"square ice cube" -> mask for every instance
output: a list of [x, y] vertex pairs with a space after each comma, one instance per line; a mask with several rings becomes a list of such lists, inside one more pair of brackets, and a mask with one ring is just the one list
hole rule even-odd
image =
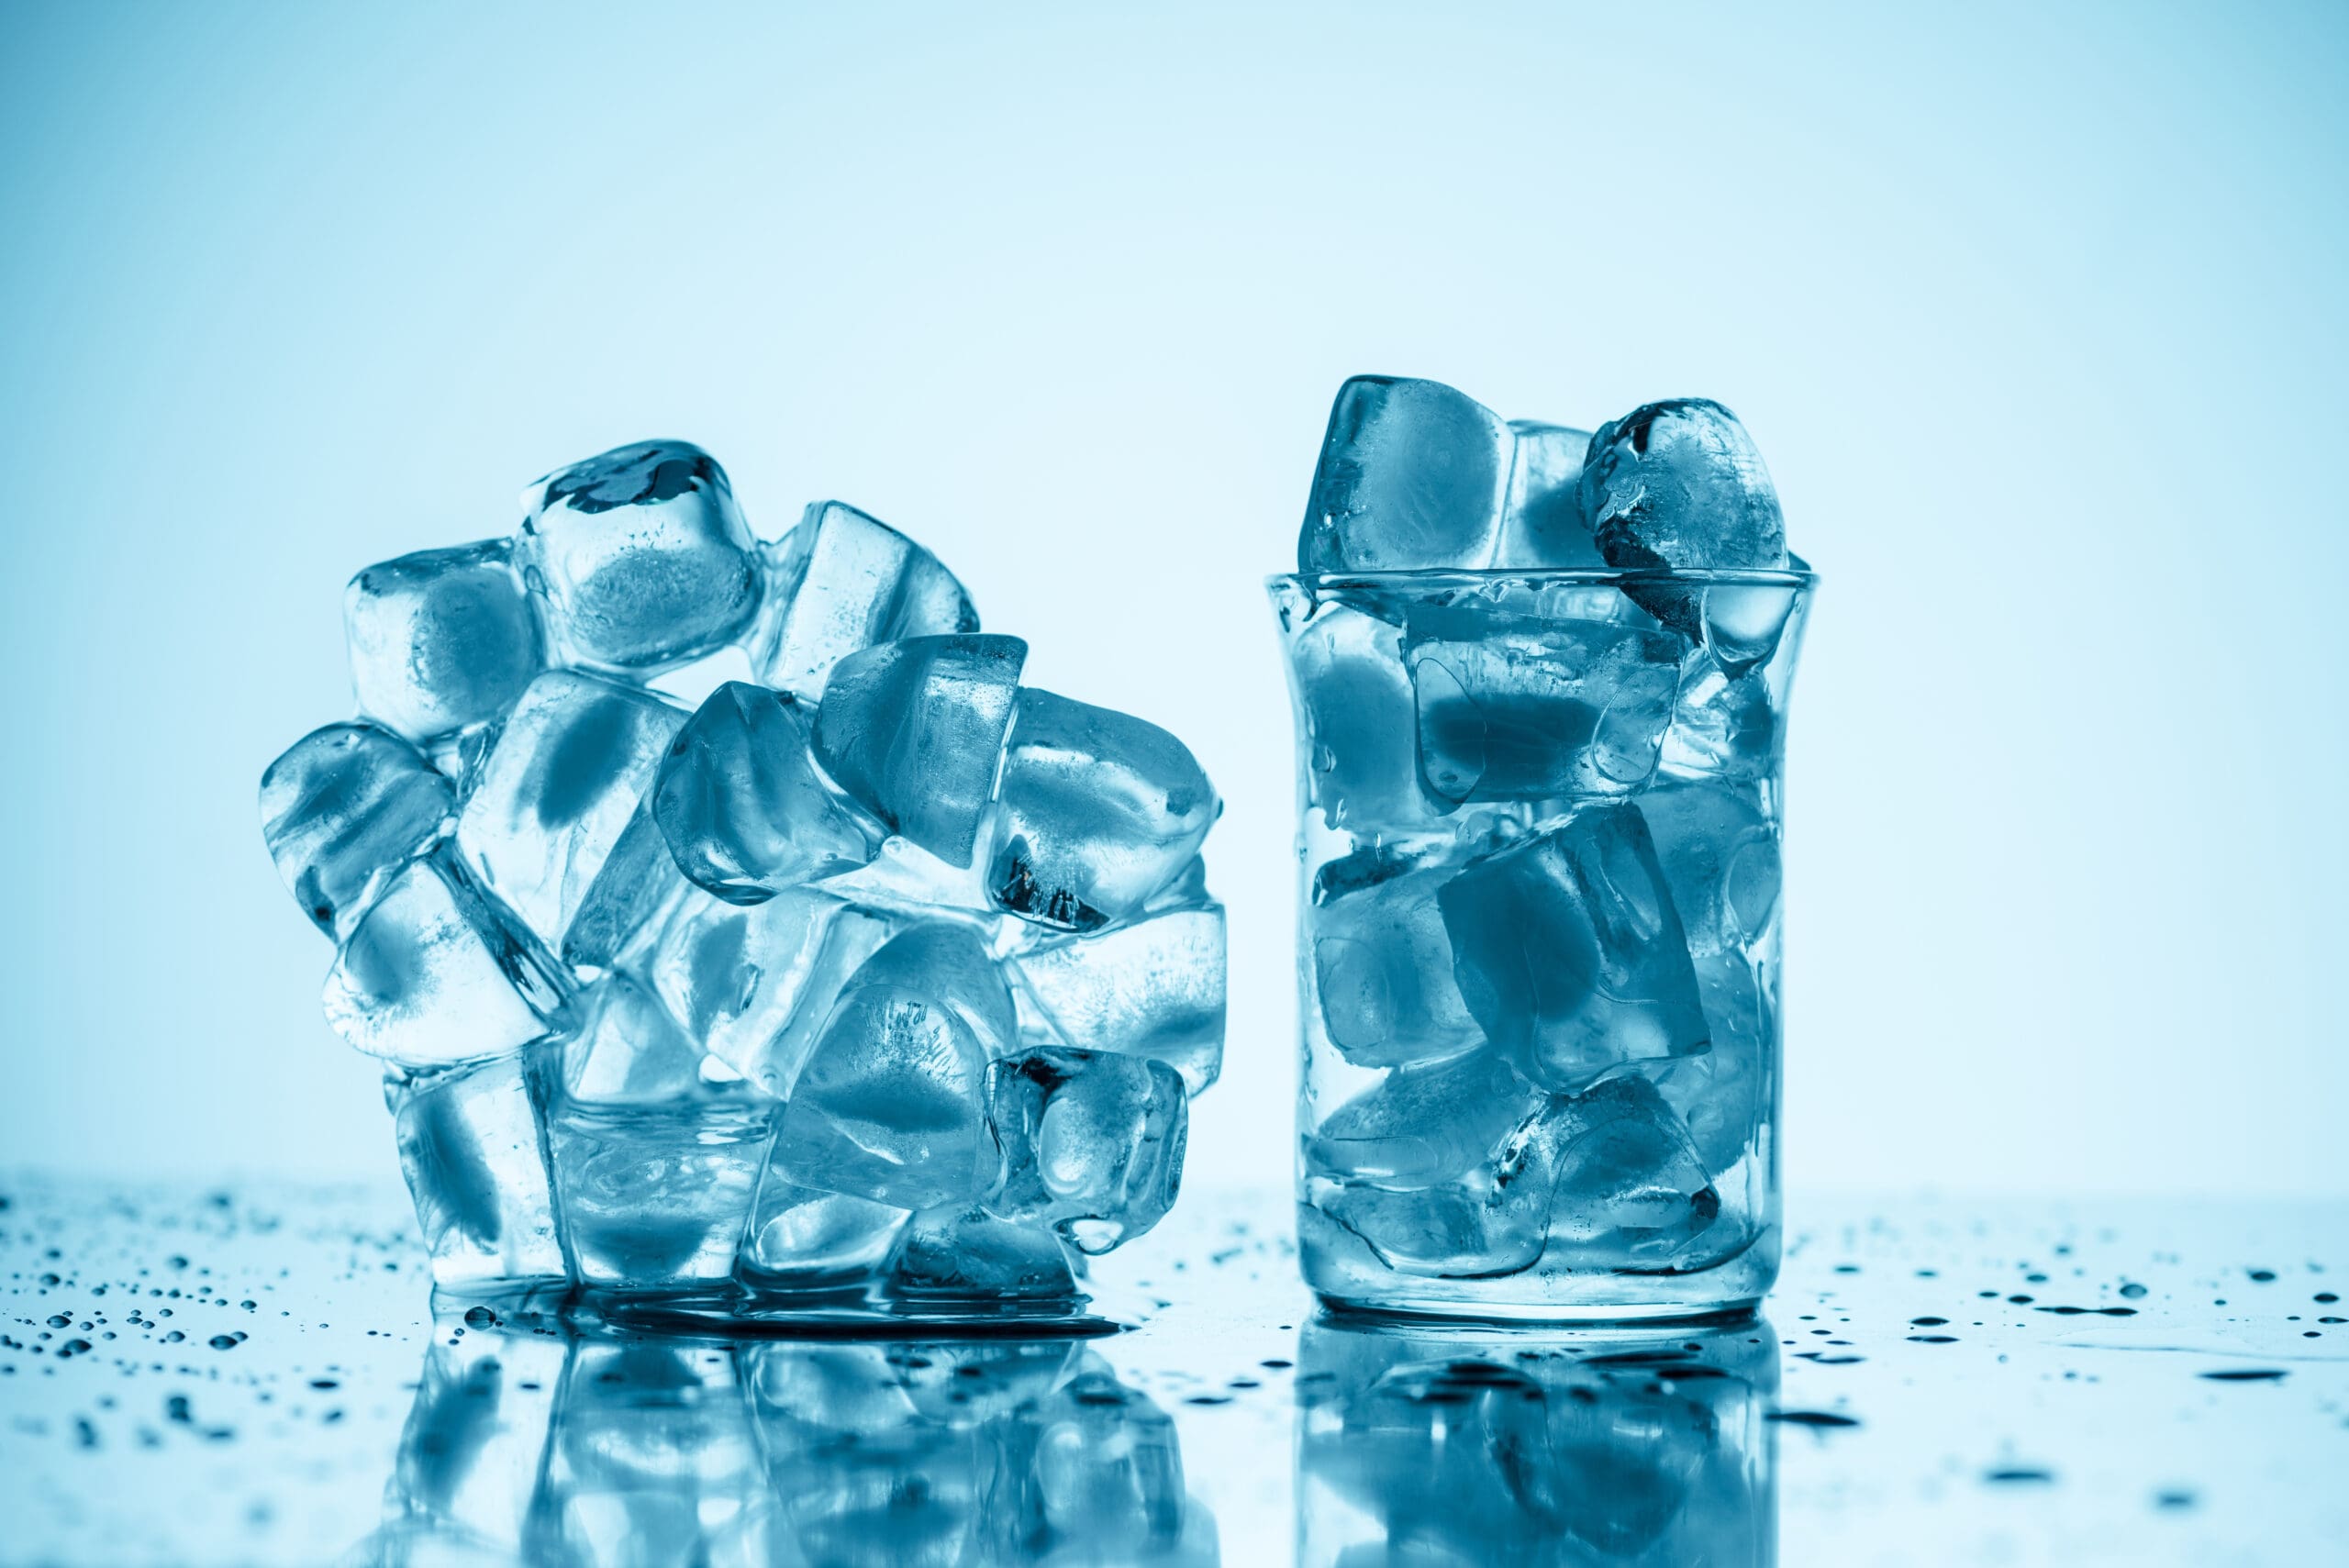
[[1186, 1103], [1181, 1078], [1164, 1063], [1115, 1053], [1042, 1047], [992, 1064], [988, 1075], [988, 1121], [1001, 1161], [984, 1206], [998, 1218], [1051, 1225], [1069, 1242], [1088, 1254], [1106, 1251], [1153, 1227], [1171, 1207], [1179, 1187], [1187, 1134]]
[[1053, 1033], [1069, 1045], [1093, 1051], [1117, 1051], [1163, 1062], [1181, 1074], [1188, 1094], [1197, 1095], [1219, 1073], [1226, 1026], [1225, 919], [1221, 906], [1212, 904], [1204, 908], [1180, 909], [1098, 935], [1061, 940], [1019, 951], [1010, 961], [1021, 990], [1045, 1017]]
[[1453, 388], [1432, 381], [1359, 375], [1342, 384], [1332, 408], [1298, 544], [1299, 571], [1322, 573], [1483, 567], [1490, 562], [1508, 488], [1513, 451], [1513, 435], [1497, 415]]
[[362, 711], [420, 744], [498, 718], [518, 697], [545, 663], [545, 646], [537, 611], [511, 563], [512, 545], [502, 539], [410, 554], [364, 569], [351, 581], [345, 595], [344, 617], [352, 683]]
[[281, 876], [310, 918], [330, 936], [345, 937], [390, 877], [440, 840], [456, 806], [453, 789], [410, 744], [371, 724], [333, 724], [307, 734], [271, 764], [261, 781], [261, 803], [264, 839]]
[[480, 1063], [411, 1074], [395, 1070], [385, 1080], [385, 1101], [394, 1118], [401, 1166], [415, 1204], [437, 1286], [462, 1289], [535, 1277], [558, 1278], [563, 1274], [536, 1115], [521, 1053], [512, 1053]]
[[842, 657], [875, 644], [918, 636], [968, 634], [979, 630], [979, 618], [962, 585], [928, 550], [882, 522], [838, 500], [811, 503], [793, 533], [769, 550], [768, 598], [752, 639], [752, 662], [763, 684], [785, 690], [812, 704], [821, 696], [831, 670]]

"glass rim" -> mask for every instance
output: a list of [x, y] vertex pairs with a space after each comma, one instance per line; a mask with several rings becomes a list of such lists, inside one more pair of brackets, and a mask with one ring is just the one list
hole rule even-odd
[[1780, 569], [1747, 568], [1675, 569], [1666, 567], [1636, 569], [1543, 567], [1450, 568], [1273, 573], [1264, 580], [1267, 589], [1287, 584], [1316, 592], [1350, 586], [1382, 588], [1494, 585], [1519, 582], [1537, 586], [1610, 586], [1660, 584], [1716, 585], [1809, 588], [1820, 582], [1820, 574], [1805, 565]]

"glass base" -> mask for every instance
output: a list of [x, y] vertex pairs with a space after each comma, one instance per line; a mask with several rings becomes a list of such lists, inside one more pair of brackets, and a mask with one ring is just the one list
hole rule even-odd
[[1555, 1327], [1590, 1328], [1668, 1323], [1698, 1327], [1727, 1326], [1752, 1319], [1760, 1306], [1760, 1296], [1709, 1303], [1700, 1301], [1632, 1304], [1470, 1302], [1396, 1295], [1371, 1301], [1316, 1291], [1317, 1296], [1333, 1320], [1365, 1326], [1389, 1324], [1400, 1327], [1458, 1325], [1502, 1329]]

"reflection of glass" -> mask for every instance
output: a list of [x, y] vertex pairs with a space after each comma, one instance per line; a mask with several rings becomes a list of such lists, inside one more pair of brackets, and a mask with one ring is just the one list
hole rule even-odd
[[1308, 1284], [1333, 1304], [1354, 1308], [1545, 1319], [1687, 1316], [1750, 1307], [1777, 1273], [1778, 904], [1783, 728], [1811, 579], [1804, 573], [1403, 573], [1272, 579], [1297, 714], [1299, 787], [1301, 1072], [1298, 1184], [1301, 1264]]
[[1759, 1568], [1776, 1560], [1773, 1429], [1765, 1418], [1777, 1389], [1776, 1339], [1765, 1319], [1736, 1326], [1671, 1332], [1609, 1330], [1540, 1335], [1505, 1330], [1402, 1332], [1319, 1319], [1301, 1333], [1297, 1462], [1298, 1562], [1312, 1565], [1657, 1564]]
[[608, 1340], [468, 1332], [431, 1346], [387, 1496], [387, 1522], [346, 1561], [354, 1565], [452, 1563], [614, 1564], [721, 1562], [862, 1565], [1117, 1562], [1203, 1568], [1220, 1561], [1212, 1516], [1186, 1494], [1174, 1423], [1095, 1351], [1072, 1340], [874, 1343]]

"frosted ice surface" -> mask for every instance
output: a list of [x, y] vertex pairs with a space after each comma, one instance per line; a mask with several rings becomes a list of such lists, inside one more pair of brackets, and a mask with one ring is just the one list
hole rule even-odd
[[746, 630], [759, 606], [763, 573], [755, 543], [733, 499], [725, 473], [708, 454], [686, 442], [655, 441], [618, 448], [548, 475], [525, 491], [520, 546], [528, 581], [544, 601], [548, 622], [570, 662], [584, 667], [649, 673], [680, 664], [726, 645]]
[[1035, 923], [1076, 931], [1095, 930], [1130, 917], [1192, 861], [1222, 806], [1190, 751], [1171, 734], [1141, 719], [1028, 687], [1019, 691], [990, 837], [988, 891], [998, 906]]
[[837, 500], [812, 503], [793, 532], [768, 550], [768, 601], [752, 640], [751, 658], [762, 683], [813, 702], [821, 696], [833, 666], [843, 657], [874, 644], [912, 637], [974, 633], [979, 629], [978, 617], [961, 584], [928, 550], [880, 521]]

